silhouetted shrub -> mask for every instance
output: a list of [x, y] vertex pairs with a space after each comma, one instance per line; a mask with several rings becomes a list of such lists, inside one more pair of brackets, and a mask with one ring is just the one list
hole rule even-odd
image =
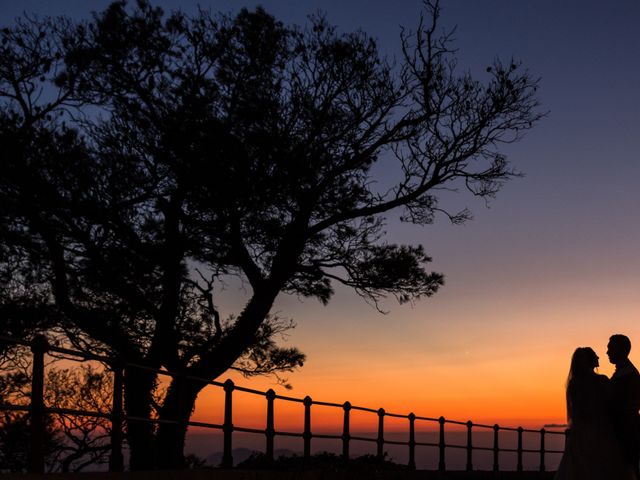
[[299, 455], [287, 456], [282, 456], [272, 461], [265, 454], [259, 453], [251, 455], [248, 459], [238, 464], [236, 468], [250, 469], [291, 470], [307, 470], [311, 469], [332, 470], [356, 470], [360, 471], [377, 470], [408, 470], [407, 466], [393, 462], [385, 451], [384, 458], [380, 459], [374, 455], [365, 455], [353, 458], [346, 461], [342, 456], [327, 452], [321, 452], [311, 456], [309, 459]]

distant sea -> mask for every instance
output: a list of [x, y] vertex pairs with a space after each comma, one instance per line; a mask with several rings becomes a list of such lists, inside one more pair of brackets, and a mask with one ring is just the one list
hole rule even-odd
[[[222, 457], [222, 432], [203, 433], [198, 432], [187, 435], [186, 453], [192, 453], [206, 460], [213, 465], [219, 464]], [[249, 457], [253, 452], [265, 452], [265, 435], [233, 432], [234, 465]], [[275, 436], [275, 456], [301, 455], [303, 450], [303, 438]], [[416, 465], [418, 469], [437, 470], [439, 454], [437, 447], [425, 446], [416, 446]], [[446, 448], [445, 455], [446, 469], [451, 470], [464, 470], [466, 466], [466, 448]], [[313, 438], [311, 443], [312, 453], [326, 452], [342, 454], [342, 440]], [[491, 470], [493, 465], [493, 452], [489, 450], [474, 450], [472, 459], [474, 470]], [[388, 460], [403, 464], [408, 462], [408, 446], [398, 445], [384, 445]], [[352, 440], [350, 444], [350, 454], [355, 457], [367, 454], [376, 454], [377, 443]], [[473, 431], [473, 447], [493, 449], [493, 431]], [[516, 452], [499, 452], [500, 470], [516, 470], [517, 462]], [[499, 437], [500, 448], [516, 450], [517, 445], [517, 432], [501, 431]], [[546, 434], [545, 439], [545, 449], [562, 451], [564, 447], [564, 435]], [[540, 465], [540, 453], [523, 453], [523, 466], [525, 470], [538, 470]], [[446, 444], [465, 446], [467, 439], [465, 431], [454, 431], [445, 433]], [[540, 450], [540, 434], [524, 432], [523, 437], [523, 449]], [[438, 432], [416, 432], [416, 441], [422, 443], [438, 443]], [[545, 465], [547, 472], [556, 470], [562, 454], [548, 453], [545, 456]], [[385, 441], [408, 442], [408, 432], [385, 432]], [[351, 435], [376, 439], [376, 432], [352, 432]]]

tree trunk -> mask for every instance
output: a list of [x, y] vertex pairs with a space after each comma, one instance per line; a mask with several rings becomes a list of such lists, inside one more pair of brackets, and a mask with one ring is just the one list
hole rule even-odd
[[[126, 367], [124, 378], [124, 399], [126, 415], [147, 419], [151, 419], [151, 406], [152, 394], [156, 380], [156, 373], [132, 367]], [[154, 429], [153, 424], [143, 421], [127, 420], [127, 436], [130, 452], [130, 470], [151, 470], [155, 469], [154, 454]]]
[[[158, 426], [156, 455], [158, 467], [164, 469], [176, 469], [184, 467], [184, 448], [187, 426], [198, 394], [205, 384], [176, 376], [172, 381], [161, 410], [160, 419], [177, 423], [162, 423]], [[189, 372], [196, 377], [214, 379], [229, 369], [252, 342], [256, 331], [270, 310], [280, 289], [272, 287], [255, 293], [239, 317], [233, 331], [227, 335], [224, 342], [207, 355], [203, 355], [197, 364], [189, 368]]]
[[198, 393], [205, 385], [179, 377], [175, 377], [171, 383], [161, 410], [160, 419], [175, 423], [163, 423], [159, 424], [156, 442], [157, 467], [161, 469], [180, 469], [185, 467], [184, 453], [185, 439], [188, 428], [187, 422], [189, 421]]

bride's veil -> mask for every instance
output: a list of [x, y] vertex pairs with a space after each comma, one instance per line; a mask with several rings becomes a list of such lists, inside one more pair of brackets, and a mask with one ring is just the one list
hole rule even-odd
[[595, 390], [596, 386], [594, 380], [594, 366], [596, 365], [597, 357], [596, 353], [589, 347], [578, 347], [572, 356], [569, 374], [567, 379], [566, 390], [567, 418], [569, 426], [573, 425], [576, 419], [580, 419], [585, 418], [593, 414], [596, 407], [597, 397]]

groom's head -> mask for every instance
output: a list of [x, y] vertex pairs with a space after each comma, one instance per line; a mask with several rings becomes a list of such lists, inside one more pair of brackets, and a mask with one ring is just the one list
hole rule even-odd
[[611, 363], [613, 364], [617, 364], [627, 359], [631, 349], [631, 344], [630, 340], [627, 336], [620, 334], [615, 334], [610, 337], [609, 342], [607, 348], [607, 354]]

